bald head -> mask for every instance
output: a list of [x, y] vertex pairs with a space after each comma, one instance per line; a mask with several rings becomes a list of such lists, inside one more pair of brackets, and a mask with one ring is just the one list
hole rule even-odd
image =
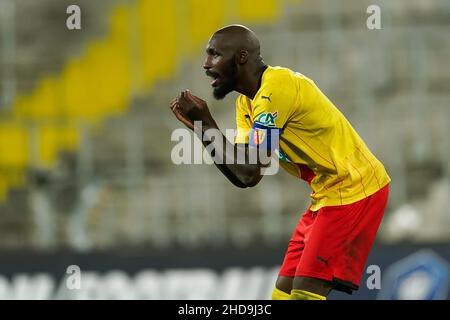
[[233, 24], [222, 28], [215, 32], [211, 39], [217, 39], [221, 46], [227, 49], [232, 50], [236, 52], [240, 50], [248, 51], [249, 54], [260, 55], [260, 43], [254, 32], [248, 28], [242, 25]]

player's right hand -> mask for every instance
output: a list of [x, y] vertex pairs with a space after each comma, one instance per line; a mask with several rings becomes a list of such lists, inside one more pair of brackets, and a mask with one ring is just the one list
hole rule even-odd
[[189, 129], [194, 130], [194, 124], [192, 120], [184, 114], [182, 112], [179, 107], [178, 99], [180, 98], [176, 97], [170, 103], [170, 107], [172, 111], [178, 120], [188, 127]]

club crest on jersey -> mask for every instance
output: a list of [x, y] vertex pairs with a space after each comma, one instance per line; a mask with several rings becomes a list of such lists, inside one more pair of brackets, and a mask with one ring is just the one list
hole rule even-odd
[[259, 145], [264, 142], [265, 139], [267, 134], [265, 129], [259, 129], [255, 128], [253, 132], [253, 142], [255, 145]]
[[256, 122], [262, 125], [269, 127], [276, 127], [275, 122], [275, 121], [278, 116], [278, 111], [274, 111], [276, 112], [270, 112], [266, 113], [266, 112], [260, 114], [257, 119]]

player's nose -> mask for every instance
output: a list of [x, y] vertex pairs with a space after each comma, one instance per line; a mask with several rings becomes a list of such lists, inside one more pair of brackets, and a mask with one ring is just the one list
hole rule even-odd
[[208, 56], [203, 63], [203, 68], [206, 70], [208, 70], [212, 68], [211, 60]]

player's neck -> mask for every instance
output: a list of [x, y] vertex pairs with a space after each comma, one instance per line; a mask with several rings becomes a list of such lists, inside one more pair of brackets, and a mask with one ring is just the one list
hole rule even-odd
[[256, 70], [253, 72], [248, 72], [243, 75], [236, 89], [236, 91], [246, 96], [251, 99], [253, 99], [261, 86], [262, 76], [264, 72], [268, 66], [264, 62], [253, 68]]

